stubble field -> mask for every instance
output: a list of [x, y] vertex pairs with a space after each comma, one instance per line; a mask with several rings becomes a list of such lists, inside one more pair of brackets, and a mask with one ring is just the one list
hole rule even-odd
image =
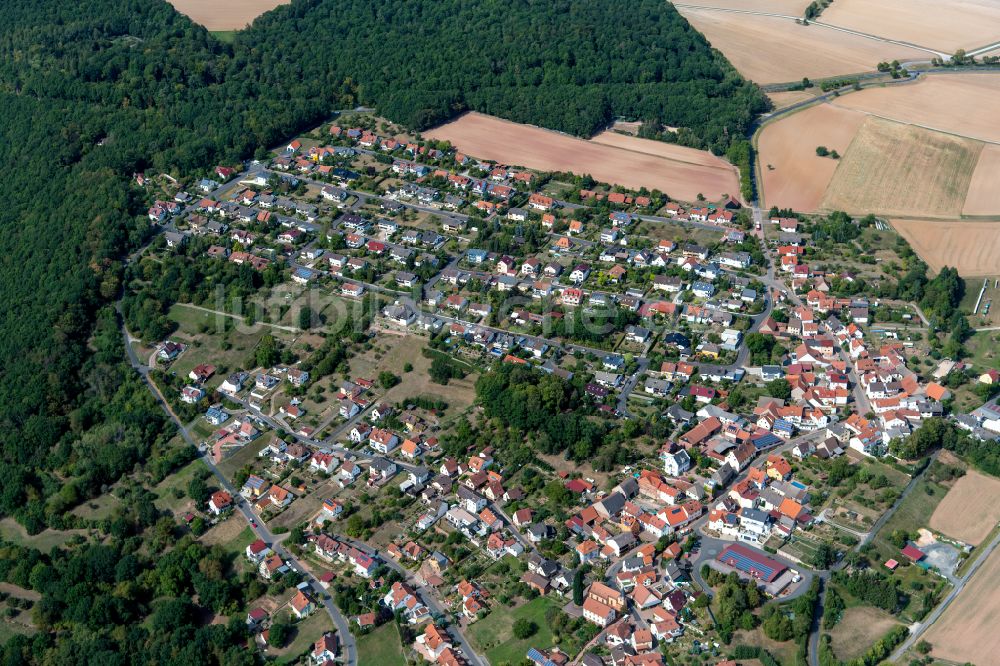
[[1000, 106], [1000, 77], [992, 73], [971, 72], [962, 74], [938, 74], [924, 75], [917, 83], [868, 89], [841, 96], [833, 103], [837, 106], [856, 110], [885, 118], [984, 141], [1000, 142], [1000, 125], [997, 121], [997, 110]]
[[765, 202], [767, 206], [786, 207], [805, 212], [811, 212], [817, 209], [838, 166], [838, 160], [816, 156], [815, 148], [822, 145], [843, 155], [866, 117], [861, 114], [825, 104], [821, 104], [796, 113], [766, 126], [760, 134], [758, 144]]
[[797, 103], [809, 100], [814, 99], [815, 95], [809, 91], [786, 91], [778, 92], [768, 93], [768, 97], [774, 106], [775, 111], [783, 109], [793, 105]]
[[959, 663], [994, 664], [996, 655], [1000, 652], [1000, 632], [996, 631], [1000, 618], [1000, 588], [995, 584], [1000, 576], [1000, 548], [992, 552], [988, 559], [976, 573], [955, 600], [925, 634], [925, 638], [932, 646], [932, 657]]
[[906, 0], [905, 4], [897, 0], [835, 0], [822, 14], [819, 21], [887, 38], [904, 41], [950, 54], [959, 48], [970, 49], [1000, 40], [1000, 4], [993, 0]]
[[987, 144], [983, 148], [974, 172], [962, 211], [962, 215], [995, 215], [1000, 213], [1000, 145], [994, 144]]
[[990, 533], [1000, 519], [1000, 479], [969, 470], [950, 490], [935, 510], [930, 519], [929, 525], [932, 529], [976, 547]]
[[291, 0], [212, 0], [169, 0], [177, 11], [187, 16], [210, 31], [226, 31], [242, 29], [251, 23], [257, 16], [283, 4], [287, 4]]
[[[511, 122], [483, 114], [472, 112], [424, 133], [427, 138], [449, 141], [460, 150], [477, 158], [544, 171], [564, 171], [590, 175], [598, 181], [618, 184], [631, 189], [657, 189], [683, 201], [694, 201], [700, 192], [709, 200], [720, 200], [724, 194], [739, 195], [739, 185], [735, 168], [723, 160], [705, 152], [658, 144], [640, 151], [590, 141], [536, 127]], [[615, 135], [613, 139], [605, 137], [604, 141], [649, 143], [645, 140]]]
[[803, 26], [790, 19], [705, 9], [678, 7], [683, 16], [731, 61], [741, 74], [759, 84], [797, 81], [804, 77], [816, 79], [873, 70], [875, 64], [884, 60], [920, 59], [930, 57], [926, 51], [886, 43], [816, 25]]
[[1000, 221], [892, 219], [892, 225], [908, 242], [916, 253], [936, 272], [945, 266], [955, 267], [963, 277], [997, 275], [1000, 271]]
[[844, 155], [819, 206], [826, 210], [844, 210], [853, 214], [872, 213], [893, 216], [920, 215], [934, 217], [955, 217], [960, 216], [983, 143], [873, 117], [868, 117]]

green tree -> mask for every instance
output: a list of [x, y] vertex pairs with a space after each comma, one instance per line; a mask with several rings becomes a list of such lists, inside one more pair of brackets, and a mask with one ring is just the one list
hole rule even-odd
[[525, 618], [519, 618], [513, 623], [512, 630], [513, 636], [519, 640], [524, 640], [529, 638], [537, 632], [538, 626], [532, 621]]

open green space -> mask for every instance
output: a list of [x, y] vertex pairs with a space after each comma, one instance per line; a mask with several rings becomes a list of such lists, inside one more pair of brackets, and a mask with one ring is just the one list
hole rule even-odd
[[[495, 606], [489, 615], [471, 625], [467, 632], [469, 638], [478, 650], [484, 652], [491, 663], [519, 663], [524, 659], [528, 649], [534, 647], [542, 650], [550, 648], [556, 644], [555, 638], [549, 628], [545, 618], [546, 611], [551, 608], [559, 608], [559, 603], [547, 597], [539, 597], [518, 607]], [[535, 634], [526, 639], [515, 639], [512, 632], [513, 624], [520, 619], [525, 619], [534, 623], [538, 628]], [[563, 640], [559, 642], [561, 649], [571, 655], [575, 654], [574, 646], [568, 644]]]
[[387, 666], [405, 666], [405, 660], [398, 630], [393, 622], [387, 622], [370, 633], [361, 637], [357, 640], [358, 658], [360, 664], [375, 664]]

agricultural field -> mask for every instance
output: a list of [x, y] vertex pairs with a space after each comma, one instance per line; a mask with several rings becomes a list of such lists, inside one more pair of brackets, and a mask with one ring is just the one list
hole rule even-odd
[[1000, 5], [991, 0], [909, 0], [902, 4], [895, 0], [837, 0], [822, 12], [819, 20], [825, 23], [939, 50], [949, 54], [961, 48], [968, 50], [1000, 40]]
[[997, 178], [1000, 173], [1000, 145], [994, 144], [986, 144], [982, 151], [973, 174], [963, 207], [962, 214], [968, 216], [1000, 214], [1000, 189], [996, 185]]
[[763, 183], [763, 197], [767, 207], [791, 208], [798, 211], [812, 212], [817, 209], [838, 167], [838, 161], [828, 157], [818, 157], [815, 148], [822, 145], [844, 155], [865, 119], [862, 115], [826, 104], [821, 104], [795, 113], [765, 126], [758, 138], [759, 167]]
[[863, 124], [843, 157], [819, 206], [826, 210], [842, 210], [858, 214], [871, 213], [894, 216], [919, 215], [934, 217], [953, 217], [960, 214], [983, 143], [873, 117], [869, 117]]
[[782, 14], [792, 16], [798, 16], [803, 15], [811, 0], [698, 0], [700, 1], [685, 3], [694, 5], [724, 9], [729, 9]]
[[836, 656], [843, 661], [848, 661], [861, 656], [871, 646], [899, 622], [887, 613], [871, 606], [855, 606], [845, 610], [841, 619], [835, 627], [828, 631], [831, 637], [831, 645]]
[[290, 0], [223, 0], [216, 2], [208, 2], [204, 0], [169, 0], [175, 9], [209, 30], [222, 32], [242, 29], [251, 23], [257, 16], [282, 4], [286, 4]]
[[[931, 56], [925, 51], [887, 43], [813, 24], [804, 27], [793, 19], [689, 7], [677, 7], [683, 16], [717, 48], [725, 55], [741, 74], [759, 84], [794, 82], [806, 77], [817, 79], [867, 71], [871, 71], [877, 62], [889, 60], [926, 59]], [[706, 0], [706, 5], [726, 5]]]
[[767, 96], [771, 101], [774, 106], [774, 110], [781, 110], [797, 103], [814, 99], [816, 95], [809, 91], [788, 91], [767, 93]]
[[729, 163], [706, 151], [702, 151], [686, 147], [659, 141], [631, 136], [613, 131], [604, 131], [592, 137], [591, 142], [670, 160], [714, 168], [730, 169]]
[[[840, 96], [832, 103], [836, 106], [846, 108], [885, 118], [984, 141], [1000, 141], [1000, 126], [996, 123], [995, 110], [1000, 102], [1000, 78], [990, 73], [969, 72], [961, 74], [927, 74], [914, 84], [874, 87]], [[962, 113], [955, 113], [955, 108], [960, 108]]]
[[996, 631], [997, 619], [1000, 615], [1000, 590], [995, 584], [1000, 576], [1000, 549], [993, 552], [939, 619], [931, 626], [924, 637], [932, 646], [932, 656], [957, 663], [991, 664], [1000, 650], [1000, 632]]
[[597, 143], [532, 126], [519, 124], [471, 111], [450, 122], [424, 133], [425, 138], [449, 141], [460, 150], [478, 158], [545, 171], [567, 171], [579, 174], [589, 174], [598, 181], [621, 185], [631, 189], [656, 189], [682, 201], [694, 201], [700, 193], [712, 201], [720, 200], [725, 194], [739, 194], [738, 176], [735, 168], [719, 158], [713, 158], [707, 153], [683, 149], [684, 160]]
[[987, 537], [1000, 520], [1000, 479], [969, 470], [948, 492], [932, 514], [929, 524], [931, 528], [948, 536], [969, 544], [975, 546]]
[[1000, 221], [905, 219], [892, 219], [892, 225], [902, 235], [921, 258], [935, 273], [945, 266], [956, 267], [962, 276], [992, 276], [1000, 272]]

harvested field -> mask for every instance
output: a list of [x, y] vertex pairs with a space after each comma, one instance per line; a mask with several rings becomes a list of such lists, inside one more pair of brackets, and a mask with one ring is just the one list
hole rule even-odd
[[169, 0], [176, 10], [211, 31], [225, 31], [242, 29], [251, 23], [257, 16], [278, 6], [286, 3], [291, 0], [220, 0], [212, 2], [205, 0]]
[[841, 96], [834, 104], [886, 118], [958, 135], [990, 142], [1000, 142], [1000, 125], [996, 121], [996, 110], [1000, 105], [1000, 77], [993, 74], [971, 72], [957, 75], [926, 75], [916, 83], [902, 86], [871, 88]]
[[933, 647], [931, 654], [933, 657], [959, 663], [991, 664], [1000, 650], [1000, 632], [995, 631], [1000, 618], [1000, 590], [996, 585], [1000, 572], [1000, 548], [992, 552], [987, 560], [936, 622], [929, 628], [924, 637]]
[[[589, 174], [597, 180], [621, 185], [631, 189], [657, 189], [679, 200], [694, 201], [700, 192], [709, 200], [720, 200], [724, 194], [739, 194], [739, 187], [736, 169], [724, 161], [707, 153], [664, 144], [663, 155], [670, 154], [670, 158], [585, 140], [536, 127], [512, 122], [473, 112], [425, 133], [426, 138], [449, 141], [463, 151], [478, 158], [545, 171], [568, 171], [580, 174]], [[646, 141], [615, 134], [615, 140]]]
[[951, 537], [974, 546], [979, 544], [992, 530], [1000, 520], [1000, 479], [969, 470], [950, 490], [931, 516], [929, 524], [931, 528]]
[[820, 205], [823, 210], [843, 210], [854, 214], [915, 215], [954, 217], [960, 215], [983, 143], [873, 117], [869, 117], [859, 130], [839, 165]]
[[928, 52], [886, 43], [816, 25], [803, 26], [790, 19], [712, 10], [678, 7], [682, 15], [718, 49], [723, 53], [744, 76], [760, 84], [798, 81], [804, 77], [817, 79], [873, 70], [875, 63], [886, 60], [927, 59]]
[[763, 12], [797, 16], [803, 15], [811, 0], [699, 0], [695, 1], [691, 0], [685, 3], [698, 6]]
[[775, 110], [781, 110], [800, 102], [810, 100], [816, 97], [814, 94], [808, 91], [787, 91], [785, 92], [775, 92], [766, 94], [773, 104]]
[[1000, 178], [1000, 145], [986, 144], [982, 150], [972, 178], [962, 211], [962, 215], [995, 215], [1000, 214], [1000, 187], [996, 186]]
[[829, 632], [831, 636], [833, 651], [840, 660], [847, 661], [857, 658], [898, 623], [893, 617], [882, 611], [872, 607], [864, 606], [858, 606], [846, 609], [840, 622]]
[[822, 145], [841, 154], [845, 153], [865, 119], [864, 115], [823, 104], [796, 113], [766, 126], [760, 134], [758, 145], [763, 183], [763, 198], [768, 206], [788, 207], [803, 212], [811, 212], [817, 209], [838, 166], [838, 160], [816, 156], [815, 147]]
[[731, 169], [729, 163], [707, 151], [703, 151], [655, 140], [635, 137], [611, 131], [605, 131], [590, 138], [591, 142], [674, 161], [720, 169]]
[[897, 220], [891, 220], [894, 227], [909, 243], [915, 252], [936, 272], [945, 266], [955, 267], [963, 277], [997, 275], [1000, 271], [1000, 221], [940, 220]]
[[969, 49], [1000, 40], [1000, 5], [993, 0], [908, 0], [904, 3], [894, 0], [838, 0], [824, 10], [819, 21], [887, 38], [904, 41], [950, 54], [960, 48]]

